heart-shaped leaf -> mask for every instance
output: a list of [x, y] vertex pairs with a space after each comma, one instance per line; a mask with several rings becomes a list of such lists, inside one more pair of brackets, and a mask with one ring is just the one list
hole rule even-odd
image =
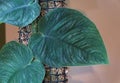
[[103, 64], [108, 63], [106, 50], [101, 37], [93, 22], [91, 21], [85, 16], [81, 13], [75, 10], [71, 9], [63, 8], [58, 8], [60, 9], [55, 9], [55, 10], [49, 13], [45, 16], [39, 21], [39, 34], [34, 34], [31, 38], [29, 44], [30, 48], [32, 49], [34, 54], [39, 57], [42, 62], [50, 66], [54, 67], [73, 66], [91, 65], [98, 64]]
[[44, 67], [39, 60], [35, 59], [33, 59], [32, 51], [27, 47], [23, 45], [13, 41], [14, 42], [11, 42], [7, 44], [1, 49], [0, 54], [0, 83], [42, 83], [43, 77], [44, 79], [45, 72]]
[[37, 0], [0, 0], [0, 21], [6, 23], [14, 25], [21, 27], [23, 27], [33, 22], [33, 20], [34, 20], [39, 16], [40, 12], [40, 7]]

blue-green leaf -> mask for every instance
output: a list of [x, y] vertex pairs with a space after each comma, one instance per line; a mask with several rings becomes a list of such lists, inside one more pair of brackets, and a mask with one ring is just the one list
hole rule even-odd
[[14, 42], [11, 42], [5, 45], [0, 51], [0, 83], [42, 83], [42, 81], [44, 77], [45, 71], [44, 72], [44, 67], [39, 60], [35, 59], [33, 59], [33, 55], [31, 50], [27, 47], [23, 45], [13, 41]]
[[0, 0], [0, 22], [2, 22], [14, 25], [21, 27], [23, 27], [33, 22], [33, 20], [34, 20], [39, 16], [40, 12], [40, 7], [37, 0]]
[[39, 21], [39, 31], [40, 33], [32, 35], [32, 36], [29, 43], [30, 48], [33, 50], [34, 55], [36, 55], [43, 63], [53, 67], [73, 66], [80, 66], [89, 65], [100, 64], [104, 64], [108, 63], [106, 50], [104, 44], [100, 35], [93, 22], [88, 19], [88, 18], [78, 11], [72, 9], [62, 8], [58, 8], [60, 9], [55, 9], [55, 10], [49, 13], [45, 16]]

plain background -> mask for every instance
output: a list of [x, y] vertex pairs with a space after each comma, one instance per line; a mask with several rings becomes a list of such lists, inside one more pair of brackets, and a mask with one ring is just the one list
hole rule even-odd
[[[67, 2], [67, 6], [71, 8], [76, 9], [82, 12], [94, 22], [99, 30], [106, 46], [107, 52], [108, 52], [109, 60], [110, 63], [107, 65], [100, 65], [84, 67], [71, 67], [69, 70], [69, 83], [120, 83], [120, 36], [119, 38], [120, 34], [120, 0], [68, 0]], [[17, 40], [18, 36], [17, 32], [18, 30], [17, 28], [10, 25], [6, 25], [6, 42], [13, 40]]]

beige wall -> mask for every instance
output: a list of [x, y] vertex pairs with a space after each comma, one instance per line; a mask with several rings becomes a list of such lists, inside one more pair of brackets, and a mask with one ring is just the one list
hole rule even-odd
[[[120, 48], [120, 36], [119, 38], [120, 32], [120, 0], [68, 0], [68, 6], [75, 9], [79, 10], [86, 14], [97, 26], [102, 36], [106, 46], [108, 52], [110, 63], [109, 65], [100, 65], [96, 66], [82, 67], [72, 67], [70, 68], [69, 83], [120, 83]], [[7, 24], [7, 38], [7, 42], [11, 40], [15, 40], [18, 38], [17, 31], [18, 29], [12, 26], [8, 26]]]
[[12, 25], [6, 24], [6, 42], [13, 41], [11, 40], [17, 41], [18, 39], [18, 27]]

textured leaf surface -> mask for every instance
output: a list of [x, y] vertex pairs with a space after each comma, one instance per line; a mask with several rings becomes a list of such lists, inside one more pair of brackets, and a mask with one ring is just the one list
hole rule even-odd
[[0, 21], [6, 23], [14, 25], [21, 27], [25, 26], [29, 24], [39, 16], [40, 11], [40, 7], [37, 1], [38, 0], [0, 0]]
[[95, 64], [103, 64], [108, 63], [107, 58], [107, 53], [100, 35], [93, 22], [92, 22], [85, 16], [81, 13], [75, 10], [63, 8], [59, 8], [61, 9], [57, 9], [49, 13], [40, 20], [39, 25], [39, 29], [40, 33], [36, 34], [34, 34], [31, 38], [29, 45], [32, 49], [35, 55], [39, 57], [43, 62], [44, 63], [53, 67], [72, 66], [92, 65]]
[[42, 83], [42, 81], [44, 77], [45, 71], [44, 72], [44, 67], [40, 62], [39, 60], [35, 59], [33, 61], [33, 56], [31, 50], [27, 47], [21, 44], [19, 44], [15, 42], [11, 42], [7, 44], [1, 49], [0, 54], [0, 83]]

